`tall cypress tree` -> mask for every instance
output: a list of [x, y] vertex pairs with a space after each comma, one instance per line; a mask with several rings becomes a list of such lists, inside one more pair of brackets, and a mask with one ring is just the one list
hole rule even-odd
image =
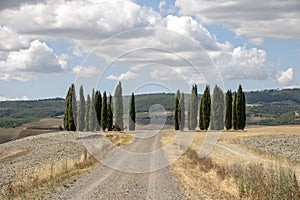
[[233, 104], [232, 111], [232, 126], [234, 130], [237, 130], [238, 129], [237, 122], [237, 105], [236, 107], [237, 101], [237, 94], [235, 91], [234, 94]]
[[112, 97], [113, 96], [109, 95], [109, 100], [107, 106], [107, 125], [108, 131], [112, 131], [113, 125], [113, 108]]
[[75, 123], [77, 119], [77, 105], [76, 96], [75, 85], [73, 84], [71, 85], [72, 91], [72, 117], [73, 121], [71, 127], [72, 125], [71, 129], [74, 131], [76, 130], [76, 123]]
[[91, 95], [90, 107], [89, 112], [89, 130], [91, 131], [95, 131], [96, 125], [96, 119], [95, 104], [95, 95], [94, 88]]
[[175, 130], [179, 130], [179, 115], [180, 117], [179, 112], [179, 97], [180, 93], [179, 90], [178, 90], [175, 96], [175, 100], [174, 115], [174, 122]]
[[179, 127], [181, 131], [184, 129], [185, 125], [185, 111], [184, 98], [184, 94], [182, 91], [181, 96], [179, 102], [179, 109], [180, 107], [179, 111], [181, 112], [179, 112], [180, 122], [179, 120], [180, 124], [179, 123], [180, 127]]
[[198, 104], [197, 91], [197, 87], [195, 84], [192, 89], [191, 95], [190, 98], [190, 126], [191, 130], [195, 130], [197, 126], [197, 118]]
[[114, 114], [115, 118], [115, 127], [119, 130], [123, 130], [123, 106], [122, 93], [122, 89], [121, 82], [119, 82], [115, 90], [115, 97], [114, 95], [115, 101], [114, 106], [115, 110]]
[[216, 84], [213, 93], [212, 106], [211, 129], [212, 130], [223, 130], [224, 128], [224, 95], [222, 90]]
[[89, 121], [90, 117], [90, 109], [91, 99], [89, 94], [88, 94], [86, 102], [85, 113], [85, 131], [90, 131]]
[[188, 129], [191, 130], [192, 130], [191, 127], [191, 94], [188, 102], [188, 112], [187, 110], [188, 114], [187, 112], [188, 116], [187, 114], [188, 120]]
[[134, 131], [135, 129], [136, 116], [135, 107], [135, 97], [133, 92], [130, 99], [130, 101], [129, 106], [130, 104], [129, 113], [129, 129], [130, 131]]
[[77, 130], [79, 131], [83, 131], [85, 127], [85, 99], [84, 97], [83, 86], [80, 87], [79, 95], [80, 97], [79, 96], [79, 101], [77, 115]]
[[230, 130], [232, 127], [232, 102], [233, 104], [232, 91], [230, 90], [228, 90], [226, 94], [226, 106], [225, 110], [226, 108], [225, 115], [225, 126], [227, 130]]
[[202, 116], [203, 118], [203, 126], [204, 130], [208, 130], [210, 123], [211, 107], [211, 103], [210, 90], [209, 86], [206, 86], [203, 96], [203, 103], [202, 107], [203, 111], [202, 110], [203, 116]]
[[246, 112], [245, 95], [242, 89], [242, 87], [243, 86], [239, 85], [237, 93], [236, 107], [237, 123], [237, 129], [241, 129], [243, 130], [245, 126], [246, 116]]
[[102, 97], [100, 91], [96, 91], [95, 96], [95, 109], [97, 118], [96, 125], [96, 129], [97, 131], [100, 130], [101, 126], [101, 118], [102, 102]]
[[70, 107], [71, 105], [69, 104], [70, 100], [69, 101], [70, 96], [71, 88], [69, 87], [65, 100], [65, 105], [64, 120], [64, 128], [67, 132], [68, 131], [70, 130], [69, 119], [69, 113]]
[[101, 119], [101, 126], [103, 131], [105, 132], [105, 131], [107, 127], [107, 113], [108, 115], [107, 110], [107, 100], [106, 91], [104, 91], [102, 101]]
[[199, 126], [200, 130], [204, 130], [204, 115], [203, 111], [204, 103], [205, 99], [204, 101], [204, 93], [201, 98], [199, 109]]

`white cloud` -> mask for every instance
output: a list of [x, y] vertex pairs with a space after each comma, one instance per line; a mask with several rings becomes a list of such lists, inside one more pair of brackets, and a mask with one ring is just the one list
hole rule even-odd
[[18, 34], [6, 26], [0, 26], [0, 39], [1, 37], [0, 44], [0, 51], [16, 50], [22, 48], [28, 47], [30, 43], [29, 42], [29, 37], [27, 36]]
[[236, 0], [229, 1], [219, 0], [214, 1], [208, 0], [176, 0], [175, 4], [180, 10], [180, 14], [197, 16], [200, 21], [204, 23], [211, 23], [224, 25], [239, 35], [245, 34], [251, 38], [263, 38], [267, 37], [278, 38], [300, 38], [300, 27], [297, 25], [300, 24], [300, 1], [296, 0], [288, 0], [284, 1], [278, 0], [267, 1], [255, 0], [242, 0], [244, 1]]
[[65, 60], [54, 54], [52, 49], [45, 43], [36, 40], [31, 42], [28, 49], [21, 49], [18, 51], [13, 51], [9, 52], [7, 59], [4, 61], [0, 61], [1, 71], [8, 72], [20, 71], [27, 72], [51, 73], [56, 73], [63, 72], [67, 70], [67, 64]]
[[244, 47], [237, 47], [232, 49], [232, 51], [226, 51], [221, 53], [216, 59], [217, 65], [222, 72], [223, 78], [228, 79], [267, 79], [267, 74], [265, 68], [266, 53], [264, 50], [260, 50], [256, 48], [247, 49]]
[[294, 80], [294, 73], [293, 68], [289, 68], [285, 71], [277, 71], [275, 75], [275, 78], [278, 83], [284, 88], [288, 88], [294, 85], [295, 85]]
[[83, 66], [85, 67], [79, 66], [77, 66], [73, 68], [73, 72], [79, 77], [83, 78], [87, 78], [98, 77], [100, 74], [100, 69], [94, 66]]
[[129, 71], [125, 73], [123, 73], [118, 76], [112, 74], [106, 77], [106, 79], [111, 80], [116, 80], [120, 81], [125, 80], [129, 80], [134, 79], [138, 77], [138, 74], [137, 74], [133, 72]]

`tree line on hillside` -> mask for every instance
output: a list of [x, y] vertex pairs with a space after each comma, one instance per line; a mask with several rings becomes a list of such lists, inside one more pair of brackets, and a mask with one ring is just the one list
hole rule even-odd
[[[114, 99], [114, 104], [112, 101], [112, 96], [104, 91], [102, 95], [100, 91], [93, 90], [91, 94], [88, 94], [86, 100], [84, 95], [83, 86], [80, 87], [79, 94], [79, 100], [77, 103], [74, 83], [70, 86], [66, 96], [65, 102], [64, 123], [64, 129], [68, 131], [107, 131], [117, 130], [119, 131], [124, 129], [123, 116], [123, 108], [122, 89], [121, 82], [119, 82], [115, 90]], [[134, 93], [132, 93], [130, 101], [130, 109], [129, 114], [130, 118], [129, 123], [129, 130], [131, 131], [135, 130], [135, 102]]]
[[[198, 119], [198, 126], [200, 130], [209, 130], [209, 126], [211, 130], [223, 130], [224, 127], [228, 130], [232, 129], [237, 130], [244, 130], [246, 123], [246, 103], [245, 94], [242, 89], [242, 85], [239, 85], [237, 92], [232, 93], [232, 91], [228, 90], [225, 95], [221, 89], [216, 85], [214, 89], [212, 97], [211, 98], [209, 86], [206, 86], [203, 94], [200, 101], [198, 110], [198, 98], [197, 85], [193, 85], [191, 93], [188, 104], [188, 109], [187, 114], [188, 122], [187, 126], [189, 130], [196, 130], [197, 124], [197, 117]], [[185, 126], [184, 94], [182, 93], [178, 90], [175, 96], [174, 121], [175, 130], [182, 130]]]

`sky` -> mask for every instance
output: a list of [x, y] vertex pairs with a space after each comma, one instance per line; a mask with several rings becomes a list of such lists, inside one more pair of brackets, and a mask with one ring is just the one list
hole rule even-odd
[[197, 84], [200, 94], [206, 85], [210, 85], [212, 90], [217, 83], [224, 91], [230, 89], [235, 90], [240, 83], [246, 91], [300, 87], [300, 0], [272, 0], [268, 1], [248, 0], [233, 0], [229, 1], [219, 0], [74, 0], [1, 0], [0, 5], [0, 100], [17, 100], [65, 97], [68, 88], [73, 82], [77, 90], [82, 84], [87, 95], [93, 88], [113, 94], [118, 81], [122, 82], [123, 94], [140, 93], [174, 92], [178, 89], [188, 94], [193, 84]]

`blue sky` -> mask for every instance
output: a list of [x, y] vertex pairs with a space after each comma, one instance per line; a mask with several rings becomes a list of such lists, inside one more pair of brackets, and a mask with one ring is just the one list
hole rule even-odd
[[172, 92], [179, 89], [187, 93], [191, 91], [191, 84], [197, 84], [201, 93], [205, 85], [220, 85], [224, 89], [236, 89], [238, 84], [242, 84], [245, 90], [277, 89], [298, 87], [300, 83], [300, 26], [300, 2], [295, 0], [282, 1], [274, 0], [265, 3], [257, 0], [233, 1], [229, 3], [219, 0], [212, 1], [206, 0], [155, 0], [151, 1], [143, 0], [75, 0], [71, 1], [37, 0], [14, 1], [4, 0], [0, 4], [0, 100], [19, 99], [35, 99], [57, 97], [64, 97], [68, 87], [72, 82], [78, 87], [83, 84], [87, 94], [94, 88], [112, 93], [118, 81], [122, 81], [124, 94], [137, 93]]

